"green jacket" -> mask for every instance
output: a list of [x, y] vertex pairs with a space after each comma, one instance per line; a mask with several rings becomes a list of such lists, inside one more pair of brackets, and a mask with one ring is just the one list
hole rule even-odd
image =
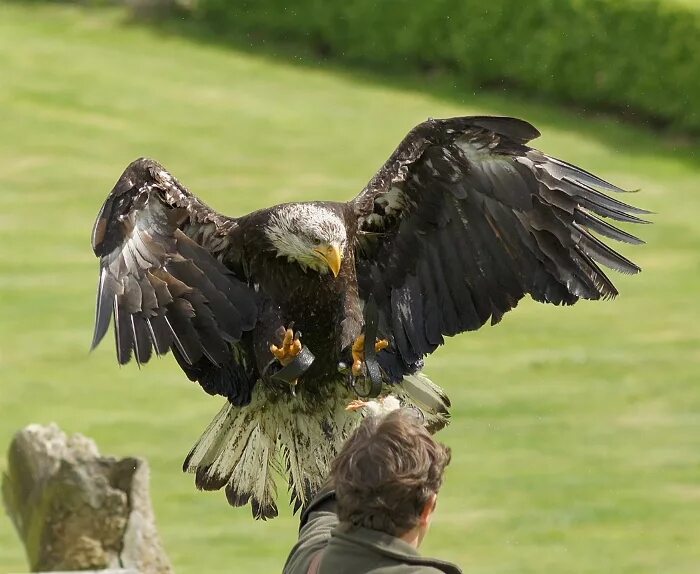
[[412, 546], [400, 539], [381, 532], [339, 523], [336, 512], [335, 492], [327, 491], [319, 494], [302, 514], [300, 532], [298, 541], [291, 551], [282, 574], [307, 574], [314, 555], [319, 551], [323, 551], [317, 574], [461, 574], [461, 570], [453, 564], [435, 559], [421, 557]]

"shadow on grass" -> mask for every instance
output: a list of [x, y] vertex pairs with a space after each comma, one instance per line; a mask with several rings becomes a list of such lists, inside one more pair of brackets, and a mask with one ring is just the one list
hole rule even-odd
[[628, 154], [672, 159], [700, 169], [700, 156], [697, 152], [700, 136], [661, 128], [651, 120], [637, 118], [630, 112], [619, 114], [585, 108], [552, 100], [508, 85], [479, 87], [445, 69], [426, 70], [422, 73], [397, 73], [390, 69], [368, 69], [366, 65], [350, 62], [297, 43], [266, 39], [261, 36], [224, 34], [213, 30], [187, 13], [176, 13], [167, 16], [138, 18], [131, 14], [125, 18], [124, 24], [147, 27], [160, 34], [188, 38], [199, 43], [221, 46], [263, 59], [293, 66], [329, 72], [351, 81], [425, 94], [451, 103], [483, 108], [494, 114], [519, 116], [536, 125], [549, 124], [560, 130], [576, 132], [598, 141], [611, 148], [623, 150]]
[[[164, 9], [165, 3], [155, 0], [151, 0], [143, 6], [151, 4], [156, 8], [136, 13], [133, 9], [125, 10], [122, 22], [124, 26], [145, 28], [159, 35], [185, 38], [201, 44], [227, 48], [270, 62], [331, 73], [349, 81], [426, 95], [457, 105], [461, 104], [484, 109], [485, 113], [522, 117], [536, 126], [549, 125], [558, 130], [580, 134], [613, 150], [621, 150], [630, 155], [673, 160], [700, 170], [700, 155], [697, 150], [700, 143], [700, 136], [661, 127], [655, 120], [638, 117], [630, 110], [602, 111], [559, 101], [505, 83], [501, 85], [478, 86], [447, 68], [430, 68], [418, 73], [395, 70], [389, 67], [384, 69], [336, 57], [321, 46], [313, 47], [299, 43], [249, 34], [245, 35], [227, 34], [214, 30], [204, 22], [193, 17], [191, 12], [180, 9]], [[123, 8], [125, 3], [120, 0], [82, 0], [74, 3], [88, 10], [100, 10], [117, 5]], [[9, 0], [17, 4], [53, 3], [47, 0]]]

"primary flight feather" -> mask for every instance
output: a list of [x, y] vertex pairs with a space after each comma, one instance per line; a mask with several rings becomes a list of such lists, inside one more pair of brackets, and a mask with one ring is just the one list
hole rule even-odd
[[[307, 502], [320, 484], [345, 437], [357, 425], [357, 415], [345, 408], [357, 395], [352, 380], [363, 377], [365, 304], [376, 305], [380, 341], [366, 341], [376, 349], [383, 394], [394, 394], [401, 403], [421, 409], [427, 425], [435, 431], [447, 423], [449, 402], [443, 391], [421, 374], [422, 360], [450, 336], [497, 322], [527, 294], [541, 302], [571, 305], [579, 299], [612, 299], [618, 292], [600, 265], [625, 273], [641, 270], [598, 238], [641, 244], [640, 240], [610, 222], [646, 223], [637, 216], [648, 213], [609, 196], [623, 190], [581, 169], [527, 146], [540, 133], [525, 120], [477, 116], [427, 121], [415, 127], [357, 197], [348, 203], [316, 202], [282, 204], [240, 217], [226, 217], [205, 206], [156, 161], [141, 158], [128, 166], [105, 201], [93, 229], [92, 246], [101, 264], [93, 348], [101, 341], [113, 319], [118, 361], [144, 363], [171, 350], [183, 371], [209, 394], [226, 396], [227, 401], [185, 460], [184, 469], [195, 473], [199, 489], [224, 489], [232, 506], [250, 504], [256, 519], [277, 515], [274, 474], [286, 472], [295, 509]], [[273, 374], [294, 361], [306, 347], [315, 358], [295, 380], [278, 379]]]

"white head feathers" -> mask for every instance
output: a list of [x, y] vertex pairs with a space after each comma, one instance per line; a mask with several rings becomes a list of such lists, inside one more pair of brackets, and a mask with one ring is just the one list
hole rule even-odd
[[346, 247], [347, 239], [346, 229], [343, 221], [336, 213], [321, 205], [311, 203], [283, 204], [272, 214], [265, 230], [265, 234], [276, 251], [278, 257], [285, 257], [298, 263], [305, 269], [309, 267], [320, 273], [328, 272], [328, 264], [319, 254], [316, 249], [323, 246], [335, 246], [342, 256]]

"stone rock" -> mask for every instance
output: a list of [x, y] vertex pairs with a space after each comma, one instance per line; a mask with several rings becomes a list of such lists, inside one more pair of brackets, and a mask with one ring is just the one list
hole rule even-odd
[[173, 571], [158, 537], [149, 492], [149, 469], [145, 460], [137, 458], [119, 459], [101, 456], [94, 441], [79, 434], [68, 437], [55, 423], [47, 426], [30, 425], [16, 434], [9, 448], [7, 471], [2, 480], [2, 495], [7, 510], [24, 544], [32, 571], [98, 570], [108, 568], [130, 568], [143, 573], [165, 574]]

